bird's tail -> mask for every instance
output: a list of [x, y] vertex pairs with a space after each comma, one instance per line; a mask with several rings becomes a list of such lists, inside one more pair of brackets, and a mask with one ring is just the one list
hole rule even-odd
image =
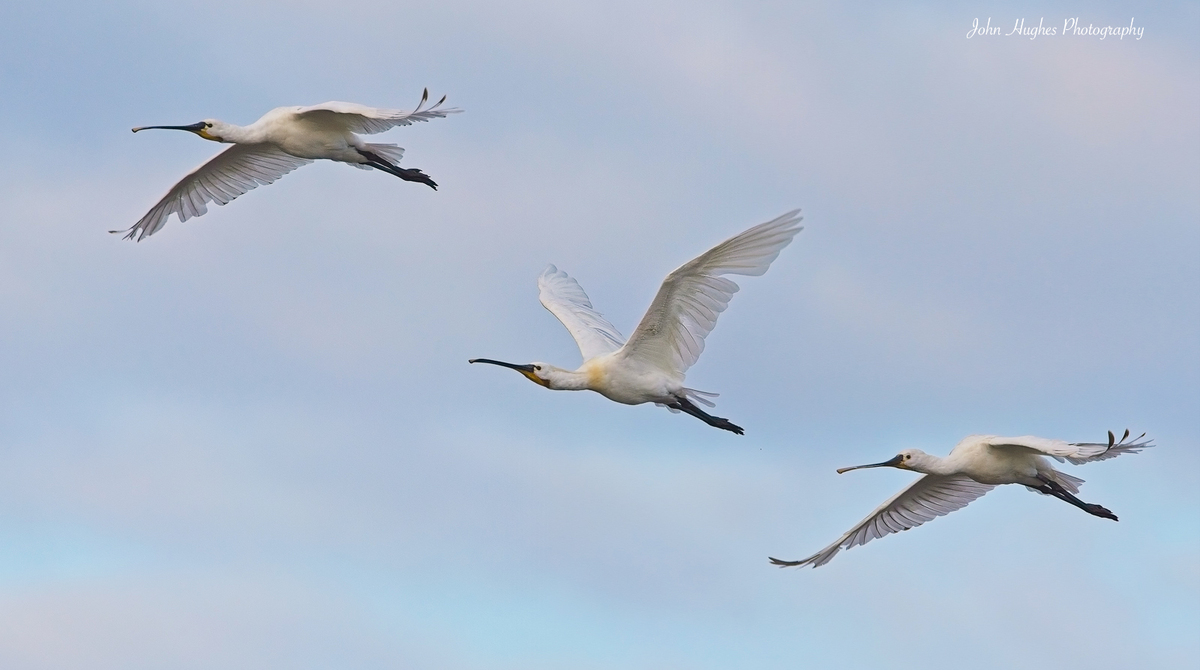
[[369, 150], [379, 156], [384, 158], [393, 165], [397, 165], [403, 157], [404, 149], [395, 144], [366, 144]]
[[[1086, 481], [1082, 479], [1054, 469], [1047, 473], [1043, 473], [1048, 475], [1069, 493], [1075, 494], [1079, 493], [1079, 487]], [[1044, 493], [1035, 488], [1026, 486], [1026, 488], [1033, 492]]]
[[1055, 470], [1054, 474], [1057, 483], [1069, 492], [1074, 494], [1079, 492], [1079, 486], [1084, 483], [1083, 479]]
[[[395, 144], [366, 144], [365, 149], [370, 153], [385, 160], [392, 165], [397, 165], [400, 161], [404, 153], [404, 149]], [[366, 164], [348, 163], [347, 164], [363, 170], [372, 170], [372, 166]]]
[[719, 397], [719, 393], [706, 392], [688, 388], [683, 388], [682, 391], [684, 397], [694, 402], [699, 403], [710, 408], [715, 407], [715, 403], [707, 399]]

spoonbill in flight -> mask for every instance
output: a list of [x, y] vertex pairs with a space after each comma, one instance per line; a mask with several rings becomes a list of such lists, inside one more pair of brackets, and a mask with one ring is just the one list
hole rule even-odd
[[234, 144], [194, 170], [173, 186], [149, 212], [127, 231], [123, 238], [140, 240], [157, 232], [174, 212], [181, 221], [206, 214], [208, 201], [223, 205], [261, 184], [269, 184], [299, 167], [319, 159], [335, 160], [365, 170], [378, 169], [407, 181], [423, 183], [436, 190], [437, 184], [419, 169], [397, 167], [404, 150], [395, 144], [367, 144], [354, 133], [373, 134], [462, 111], [455, 108], [441, 108], [446, 96], [432, 106], [422, 109], [429, 97], [426, 88], [416, 110], [408, 111], [373, 108], [351, 103], [333, 101], [307, 107], [282, 107], [271, 110], [251, 125], [243, 127], [213, 119], [182, 126], [150, 126], [133, 128], [134, 133], [149, 129], [185, 130], [210, 141]]
[[1056, 470], [1045, 457], [1078, 464], [1109, 459], [1127, 453], [1137, 453], [1153, 444], [1151, 440], [1143, 440], [1145, 434], [1129, 442], [1127, 429], [1119, 443], [1109, 431], [1107, 443], [1072, 443], [1033, 436], [1005, 437], [975, 435], [964, 438], [945, 459], [908, 448], [886, 462], [838, 469], [838, 474], [862, 468], [893, 467], [925, 474], [887, 501], [835, 542], [814, 555], [799, 561], [786, 561], [770, 558], [771, 563], [780, 567], [807, 566], [818, 567], [828, 562], [841, 550], [864, 544], [873, 539], [918, 526], [934, 518], [960, 509], [998, 485], [1021, 484], [1034, 491], [1059, 498], [1093, 515], [1117, 521], [1116, 514], [1097, 504], [1086, 503], [1074, 496], [1083, 480]]
[[540, 302], [569, 330], [580, 350], [584, 362], [575, 372], [539, 362], [520, 365], [488, 359], [471, 359], [469, 363], [487, 363], [515, 369], [533, 382], [553, 390], [592, 390], [616, 402], [633, 405], [651, 402], [677, 412], [685, 412], [719, 428], [743, 435], [743, 429], [723, 418], [711, 416], [695, 405], [716, 406], [706, 398], [718, 395], [683, 387], [685, 374], [703, 351], [705, 338], [712, 330], [739, 286], [721, 275], [734, 274], [759, 277], [801, 229], [798, 209], [728, 239], [669, 274], [628, 342], [591, 304], [585, 292], [576, 281], [550, 264], [538, 279]]

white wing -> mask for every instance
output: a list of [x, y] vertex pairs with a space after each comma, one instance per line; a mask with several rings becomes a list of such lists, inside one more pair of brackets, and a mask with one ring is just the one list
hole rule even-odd
[[295, 112], [298, 116], [328, 127], [335, 127], [350, 132], [364, 134], [374, 134], [383, 132], [397, 126], [406, 126], [419, 121], [428, 121], [435, 118], [443, 118], [450, 114], [461, 113], [462, 109], [452, 108], [440, 108], [446, 97], [427, 109], [421, 109], [428, 97], [427, 88], [416, 110], [409, 111], [374, 108], [354, 103], [332, 101], [307, 107], [300, 107]]
[[235, 144], [192, 171], [174, 186], [146, 215], [127, 231], [109, 231], [114, 232], [126, 232], [125, 239], [141, 239], [155, 233], [164, 225], [170, 214], [175, 213], [181, 222], [206, 213], [208, 201], [223, 205], [261, 184], [270, 184], [282, 176], [312, 161], [287, 154], [271, 145], [261, 144]]
[[626, 340], [614, 326], [593, 308], [588, 297], [576, 280], [559, 270], [553, 265], [549, 265], [538, 279], [539, 299], [542, 305], [554, 315], [568, 330], [576, 341], [584, 361], [618, 350]]
[[864, 544], [873, 539], [919, 526], [926, 522], [962, 508], [995, 487], [991, 485], [982, 484], [962, 475], [945, 476], [925, 475], [887, 501], [834, 543], [814, 555], [800, 561], [787, 561], [771, 558], [772, 563], [782, 567], [810, 565], [815, 568], [827, 563], [841, 550]]
[[736, 283], [720, 276], [728, 274], [755, 276], [763, 275], [771, 263], [801, 229], [799, 210], [795, 210], [768, 222], [756, 226], [720, 244], [672, 272], [664, 281], [650, 307], [623, 350], [623, 355], [643, 360], [669, 372], [682, 374], [696, 362], [704, 347], [704, 339], [714, 328], [719, 314], [725, 310], [734, 293], [740, 289]]
[[1075, 465], [1114, 458], [1124, 453], [1138, 453], [1143, 449], [1154, 446], [1151, 439], [1144, 439], [1144, 434], [1130, 441], [1128, 429], [1120, 441], [1109, 431], [1109, 443], [1068, 443], [1064, 441], [1031, 436], [1011, 437], [1000, 437], [990, 436], [984, 439], [987, 445], [994, 448], [1009, 449], [1022, 449], [1032, 451], [1052, 457], [1060, 461], [1067, 461]]

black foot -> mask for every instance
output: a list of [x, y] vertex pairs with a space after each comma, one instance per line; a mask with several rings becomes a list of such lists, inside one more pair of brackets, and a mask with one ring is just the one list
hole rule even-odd
[[706, 421], [709, 425], [732, 432], [738, 435], [744, 435], [744, 429], [731, 422], [724, 418], [712, 417], [712, 421]]
[[1096, 516], [1109, 519], [1116, 521], [1119, 521], [1118, 517], [1112, 512], [1103, 506], [1096, 504], [1087, 504], [1083, 509], [1089, 513]]
[[1118, 517], [1108, 509], [1098, 504], [1086, 503], [1073, 495], [1056, 482], [1050, 479], [1038, 476], [1045, 483], [1036, 490], [1042, 493], [1056, 497], [1077, 507], [1090, 514], [1103, 518], [1119, 521]]
[[437, 185], [429, 176], [425, 174], [419, 169], [409, 169], [397, 168], [394, 174], [404, 180], [425, 184], [437, 191]]
[[372, 152], [357, 148], [358, 153], [366, 159], [366, 164], [407, 181], [423, 183], [437, 191], [437, 184], [419, 169], [405, 169], [392, 164], [383, 158]]

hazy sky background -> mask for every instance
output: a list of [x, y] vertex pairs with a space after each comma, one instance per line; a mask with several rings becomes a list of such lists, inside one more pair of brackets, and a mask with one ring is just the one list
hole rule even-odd
[[[1194, 3], [875, 5], [701, 3], [432, 2], [144, 3], [0, 3], [0, 667], [16, 669], [401, 668], [1184, 668], [1200, 659], [1200, 15]], [[623, 407], [590, 393], [550, 393], [505, 370], [467, 365], [470, 356], [576, 365], [579, 355], [567, 332], [537, 302], [535, 278], [549, 262], [574, 275], [618, 328], [629, 334], [667, 272], [726, 237], [799, 206], [807, 227], [762, 278], [746, 278], [687, 382], [722, 394], [716, 412], [747, 428], [742, 438], [651, 406]], [[185, 133], [129, 133], [133, 125], [255, 120], [271, 107], [341, 100], [406, 109], [426, 86], [466, 113], [376, 137], [408, 148], [403, 166], [423, 168], [442, 185], [438, 192], [379, 173], [317, 163], [136, 245], [105, 231], [131, 226], [173, 182], [220, 149]], [[909, 446], [942, 455], [971, 432], [1097, 440], [1128, 427], [1160, 445], [1139, 455], [1068, 470], [1087, 480], [1082, 497], [1115, 510], [1118, 524], [1007, 486], [948, 517], [844, 553], [820, 570], [776, 570], [765, 557], [801, 558], [825, 546], [913, 477], [890, 469], [836, 476], [835, 467], [882, 460]], [[1143, 39], [965, 37], [973, 19], [1055, 25], [1077, 15], [1082, 24], [1144, 26]]]

